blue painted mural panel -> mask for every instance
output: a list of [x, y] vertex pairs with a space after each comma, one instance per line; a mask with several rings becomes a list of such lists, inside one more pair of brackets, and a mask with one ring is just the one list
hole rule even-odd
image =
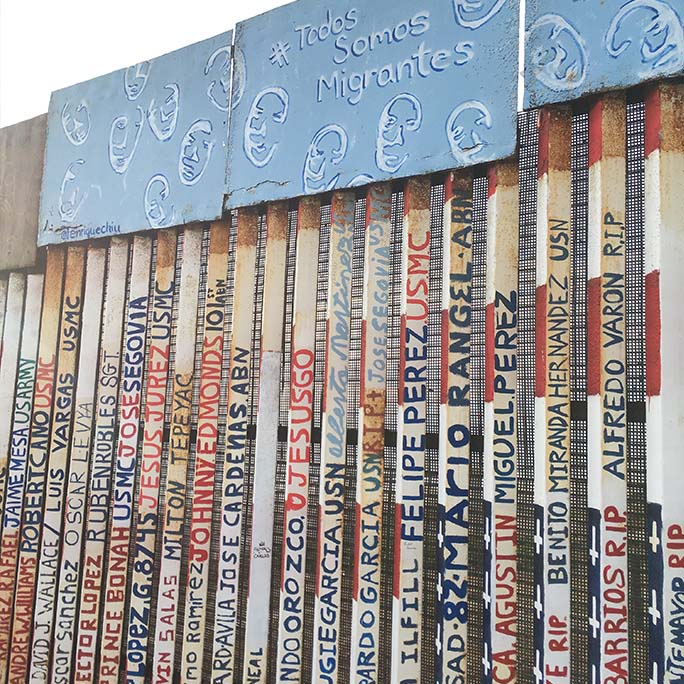
[[227, 205], [233, 207], [296, 196], [471, 165], [510, 156], [515, 150], [519, 0], [394, 0], [390, 2], [302, 0], [239, 24], [236, 30], [234, 95], [229, 146]]
[[527, 0], [525, 78], [526, 82], [525, 107], [533, 107], [576, 99], [584, 95], [609, 89], [625, 88], [658, 78], [684, 73], [684, 2], [679, 0]]
[[220, 218], [225, 182], [227, 131], [231, 70], [230, 47], [233, 33], [229, 32], [166, 55], [54, 93], [50, 101], [45, 167], [41, 200], [41, 221], [38, 240], [40, 245], [130, 232]]

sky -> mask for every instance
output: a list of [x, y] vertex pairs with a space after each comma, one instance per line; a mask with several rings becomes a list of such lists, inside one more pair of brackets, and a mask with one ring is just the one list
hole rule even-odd
[[51, 92], [163, 54], [234, 28], [237, 22], [285, 4], [285, 0], [113, 0], [0, 0], [0, 126], [7, 126], [47, 112]]

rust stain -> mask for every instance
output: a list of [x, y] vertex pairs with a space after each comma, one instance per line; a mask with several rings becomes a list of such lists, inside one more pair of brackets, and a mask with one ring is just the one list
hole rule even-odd
[[624, 94], [612, 93], [603, 97], [602, 118], [602, 144], [603, 158], [626, 158], [626, 103]]
[[243, 247], [249, 247], [255, 245], [257, 241], [258, 229], [258, 223], [259, 213], [257, 208], [253, 207], [240, 209], [238, 213], [238, 223], [237, 244], [238, 248]]
[[558, 171], [568, 171], [571, 167], [572, 112], [569, 107], [556, 107], [550, 113], [548, 165], [550, 169]]
[[276, 240], [285, 241], [287, 238], [288, 224], [288, 206], [287, 202], [273, 202], [268, 205], [267, 210], [267, 231], [269, 240]]
[[383, 389], [369, 389], [364, 394], [363, 400], [364, 414], [363, 452], [367, 454], [383, 454], [385, 437], [384, 432], [384, 422], [386, 403], [386, 391]]
[[298, 231], [318, 231], [320, 228], [320, 214], [321, 202], [319, 197], [306, 197], [299, 200], [298, 221]]
[[230, 232], [230, 223], [226, 221], [219, 221], [211, 224], [210, 231], [210, 255], [219, 256], [226, 256], [229, 250]]
[[157, 242], [157, 264], [158, 268], [163, 269], [171, 268], [175, 265], [176, 251], [176, 231], [165, 230], [158, 233]]

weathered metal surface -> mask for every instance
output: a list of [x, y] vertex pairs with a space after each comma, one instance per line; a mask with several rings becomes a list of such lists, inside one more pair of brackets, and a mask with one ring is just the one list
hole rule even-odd
[[[409, 0], [387, 3], [354, 3], [348, 0], [322, 5], [316, 0], [301, 0], [242, 23], [236, 28], [234, 97], [229, 139], [227, 203], [232, 207], [326, 191], [479, 163], [509, 156], [514, 152], [519, 8], [515, 0], [487, 0], [481, 3], [428, 1], [419, 7]], [[435, 99], [438, 90], [451, 96]]]
[[0, 254], [0, 271], [15, 269], [31, 268], [37, 265], [37, 238], [39, 222], [39, 201], [42, 183], [47, 125], [47, 115], [42, 115], [18, 124], [0, 129], [0, 213], [0, 234], [3, 240], [3, 248]]
[[540, 112], [537, 224], [536, 356], [535, 443], [535, 616], [538, 623], [535, 633], [543, 635], [535, 644], [535, 669], [554, 682], [570, 684], [570, 503], [570, 379], [571, 175], [570, 161], [572, 118], [569, 109], [551, 110]]
[[472, 312], [473, 242], [473, 176], [452, 174], [446, 178], [444, 214], [441, 355], [440, 448], [439, 471], [439, 564], [436, 651], [438, 655], [436, 678], [438, 682], [464, 681], [467, 675], [468, 613], [468, 546], [471, 431], [470, 395]]
[[86, 253], [85, 247], [69, 247], [67, 252], [62, 311], [59, 338], [55, 387], [55, 405], [50, 430], [49, 446], [45, 468], [45, 477], [43, 481], [43, 515], [33, 612], [32, 643], [29, 653], [29, 681], [40, 681], [48, 679], [50, 659], [54, 643], [54, 615], [58, 591], [56, 570], [58, 566], [63, 526], [63, 514], [71, 436], [75, 415], [74, 395], [76, 388], [76, 375], [83, 318], [83, 293]]
[[232, 33], [228, 32], [161, 57], [53, 93], [48, 114], [48, 129], [40, 211], [39, 245], [101, 237], [220, 218], [222, 211], [222, 194], [225, 182], [225, 155], [231, 66], [230, 51]]
[[377, 678], [380, 666], [379, 647], [381, 624], [380, 603], [381, 555], [378, 551], [382, 548], [382, 515], [384, 480], [385, 413], [387, 402], [387, 336], [391, 270], [390, 255], [392, 192], [390, 184], [372, 185], [367, 192], [362, 338], [361, 343], [362, 362], [360, 383], [359, 436], [359, 449], [357, 463], [355, 551], [350, 673], [351, 681], [356, 684]]
[[264, 589], [271, 586], [273, 571], [272, 562], [274, 518], [274, 497], [278, 443], [280, 384], [283, 356], [283, 329], [285, 306], [285, 285], [288, 221], [288, 209], [286, 203], [274, 203], [267, 206], [264, 287], [261, 338], [261, 356], [259, 390], [259, 409], [256, 420], [256, 437], [252, 516], [252, 540], [250, 554], [243, 672], [244, 680], [252, 684], [266, 684], [269, 644], [269, 624], [270, 592]]
[[133, 240], [133, 251], [129, 294], [124, 326], [124, 337], [122, 347], [122, 377], [119, 402], [117, 447], [113, 468], [113, 491], [108, 536], [109, 549], [103, 576], [104, 606], [99, 636], [100, 641], [98, 681], [116, 683], [121, 664], [121, 648], [126, 598], [125, 588], [129, 566], [130, 543], [132, 535], [135, 478], [142, 428], [145, 357], [147, 343], [152, 240], [147, 236], [136, 236]]
[[602, 684], [609, 684], [616, 677], [629, 677], [628, 657], [627, 543], [627, 436], [625, 415], [626, 405], [625, 215], [625, 193], [626, 163], [625, 136], [626, 118], [624, 96], [602, 98], [591, 110], [589, 124], [590, 157], [589, 212], [589, 246], [593, 256], [592, 271], [598, 267], [598, 275], [590, 284], [589, 317], [591, 328], [588, 334], [589, 383], [595, 400], [589, 428], [594, 447], [590, 453], [589, 478], [599, 502], [598, 515], [600, 520], [598, 532], [592, 535], [592, 543], [598, 538], [598, 550], [592, 545], [592, 558], [598, 561], [600, 571], [598, 586], [592, 586], [592, 620], [598, 620], [598, 629], [592, 631], [594, 651], [591, 666]]
[[587, 94], [632, 86], [643, 82], [684, 73], [684, 11], [679, 0], [576, 0], [572, 3], [560, 3], [555, 0], [528, 0], [526, 7], [525, 63], [525, 107], [532, 107], [577, 99]]
[[404, 217], [402, 243], [402, 278], [398, 424], [397, 433], [396, 518], [394, 553], [394, 596], [392, 622], [392, 676], [395, 681], [420, 680], [422, 643], [424, 510], [424, 492], [427, 404], [427, 367], [429, 267], [431, 235], [430, 226], [430, 178], [408, 180], [404, 194]]
[[[50, 673], [50, 681], [61, 684], [70, 681], [73, 668], [72, 654], [78, 614], [78, 594], [80, 583], [82, 549], [87, 498], [87, 485], [91, 459], [91, 448], [98, 363], [99, 343], [85, 338], [80, 346], [76, 388], [73, 401], [73, 427], [68, 465], [65, 470], [66, 490], [64, 501], [60, 511], [63, 516], [62, 545], [59, 563], [58, 588], [55, 607], [54, 642]], [[85, 287], [83, 298], [82, 331], [100, 331], [106, 259], [106, 249], [100, 245], [88, 248]]]
[[145, 402], [141, 417], [145, 421], [138, 463], [139, 479], [136, 495], [137, 506], [133, 515], [134, 531], [131, 553], [131, 566], [129, 570], [131, 593], [124, 624], [125, 636], [125, 662], [126, 678], [129, 683], [144, 682], [150, 629], [149, 618], [154, 590], [153, 581], [159, 513], [161, 478], [164, 459], [164, 436], [168, 388], [170, 381], [170, 361], [174, 298], [176, 289], [176, 265], [177, 237], [174, 231], [160, 231], [157, 236], [155, 273], [151, 303], [151, 320], [148, 337]]
[[226, 437], [221, 486], [221, 520], [219, 544], [221, 550], [218, 563], [214, 631], [212, 676], [215, 681], [234, 681], [238, 619], [237, 603], [240, 584], [240, 550], [245, 521], [243, 515], [243, 493], [245, 489], [245, 459], [247, 451], [247, 422], [251, 392], [252, 329], [254, 324], [254, 300], [256, 288], [256, 262], [259, 215], [255, 209], [245, 209], [238, 214], [238, 219], [235, 261], [235, 287], [233, 294], [232, 328], [230, 346], [230, 370], [228, 385]]
[[311, 681], [315, 684], [334, 681], [339, 675], [339, 662], [335, 656], [339, 651], [339, 634], [342, 602], [350, 598], [342, 595], [344, 507], [347, 435], [347, 395], [349, 383], [349, 353], [351, 322], [352, 276], [352, 258], [356, 200], [353, 193], [336, 192], [332, 198], [326, 321], [325, 373], [321, 425], [321, 444], [318, 547], [318, 576], [314, 622], [313, 663]]
[[117, 435], [117, 422], [119, 391], [121, 385], [122, 345], [127, 284], [129, 240], [114, 237], [110, 242], [107, 269], [106, 298], [104, 308], [99, 360], [95, 432], [92, 443], [92, 459], [89, 478], [88, 502], [85, 526], [77, 631], [75, 638], [74, 678], [76, 682], [92, 682], [96, 675], [96, 659], [100, 651], [98, 635], [100, 608], [105, 599], [103, 589], [108, 526]]
[[2, 543], [0, 547], [0, 630], [0, 680], [6, 682], [9, 650], [10, 629], [12, 618], [13, 599], [17, 578], [17, 566], [23, 510], [30, 428], [35, 389], [39, 331], [42, 303], [43, 275], [31, 275], [27, 277], [17, 381], [13, 396], [11, 445], [9, 455], [8, 485], [2, 517]]
[[[202, 676], [207, 620], [210, 598], [209, 579], [215, 480], [217, 464], [218, 425], [223, 361], [225, 314], [226, 309], [229, 231], [229, 224], [215, 224], [211, 227], [207, 275], [201, 364], [199, 382], [198, 411], [194, 469], [192, 474], [193, 494], [190, 516], [184, 625], [181, 658], [181, 676], [184, 682], [200, 681]], [[257, 229], [255, 216], [253, 222], [243, 221], [238, 223], [238, 248], [231, 336], [231, 350], [237, 344], [241, 345], [251, 338]], [[224, 532], [225, 518], [233, 513], [236, 499], [244, 484], [236, 477], [230, 461], [226, 458], [222, 491], [229, 494], [230, 503], [223, 508], [218, 577], [230, 577], [232, 568], [228, 550], [240, 536], [240, 526], [234, 537]], [[236, 392], [249, 397], [249, 376], [240, 365], [241, 348], [231, 355], [230, 381], [227, 405], [232, 408]], [[244, 463], [244, 455], [237, 452], [234, 457], [237, 463]], [[238, 416], [229, 407], [228, 419], [234, 421]], [[239, 424], [246, 440], [246, 420]]]
[[181, 597], [180, 575], [181, 571], [185, 513], [187, 504], [187, 475], [191, 444], [191, 432], [195, 359], [196, 327], [198, 323], [198, 304], [202, 247], [202, 227], [192, 227], [184, 232], [176, 339], [175, 362], [173, 369], [172, 409], [169, 430], [170, 434], [165, 487], [166, 494], [161, 510], [160, 530], [162, 534], [158, 584], [155, 588], [157, 604], [156, 623], [154, 627], [154, 655], [151, 679], [155, 684], [172, 681], [178, 630], [183, 631], [183, 625], [177, 625], [177, 619]]
[[487, 321], [486, 341], [484, 476], [485, 522], [485, 644], [484, 681], [494, 684], [515, 684], [518, 680], [517, 635], [518, 631], [517, 602], [518, 593], [517, 544], [517, 484], [518, 464], [517, 419], [518, 279], [519, 221], [518, 172], [516, 164], [502, 163], [489, 169], [489, 196], [487, 218]]
[[680, 341], [684, 332], [684, 321], [680, 304], [682, 284], [682, 251], [683, 215], [676, 195], [684, 180], [684, 94], [681, 85], [661, 85], [653, 88], [646, 100], [646, 169], [645, 244], [646, 304], [647, 444], [648, 466], [650, 606], [650, 671], [656, 684], [675, 682], [684, 675], [681, 633], [679, 629], [684, 582], [684, 506], [682, 500], [682, 472], [678, 446], [683, 438], [681, 415], [683, 385]]
[[285, 513], [283, 527], [283, 557], [280, 598], [280, 627], [278, 633], [276, 667], [276, 682], [304, 682], [309, 673], [304, 674], [302, 666], [304, 621], [301, 606], [304, 601], [305, 577], [306, 573], [307, 523], [313, 416], [317, 275], [321, 211], [319, 198], [307, 198], [300, 201], [298, 210], [296, 259], [292, 331], [292, 355], [287, 447], [287, 460], [285, 494]]

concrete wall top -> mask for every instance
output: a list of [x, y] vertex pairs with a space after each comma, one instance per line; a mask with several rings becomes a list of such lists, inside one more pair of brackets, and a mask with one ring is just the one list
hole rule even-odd
[[30, 268], [36, 265], [37, 251], [37, 237], [39, 221], [39, 201], [43, 170], [43, 164], [47, 124], [47, 115], [42, 115], [32, 119], [0, 129], [0, 235], [2, 239], [0, 250], [0, 271]]

